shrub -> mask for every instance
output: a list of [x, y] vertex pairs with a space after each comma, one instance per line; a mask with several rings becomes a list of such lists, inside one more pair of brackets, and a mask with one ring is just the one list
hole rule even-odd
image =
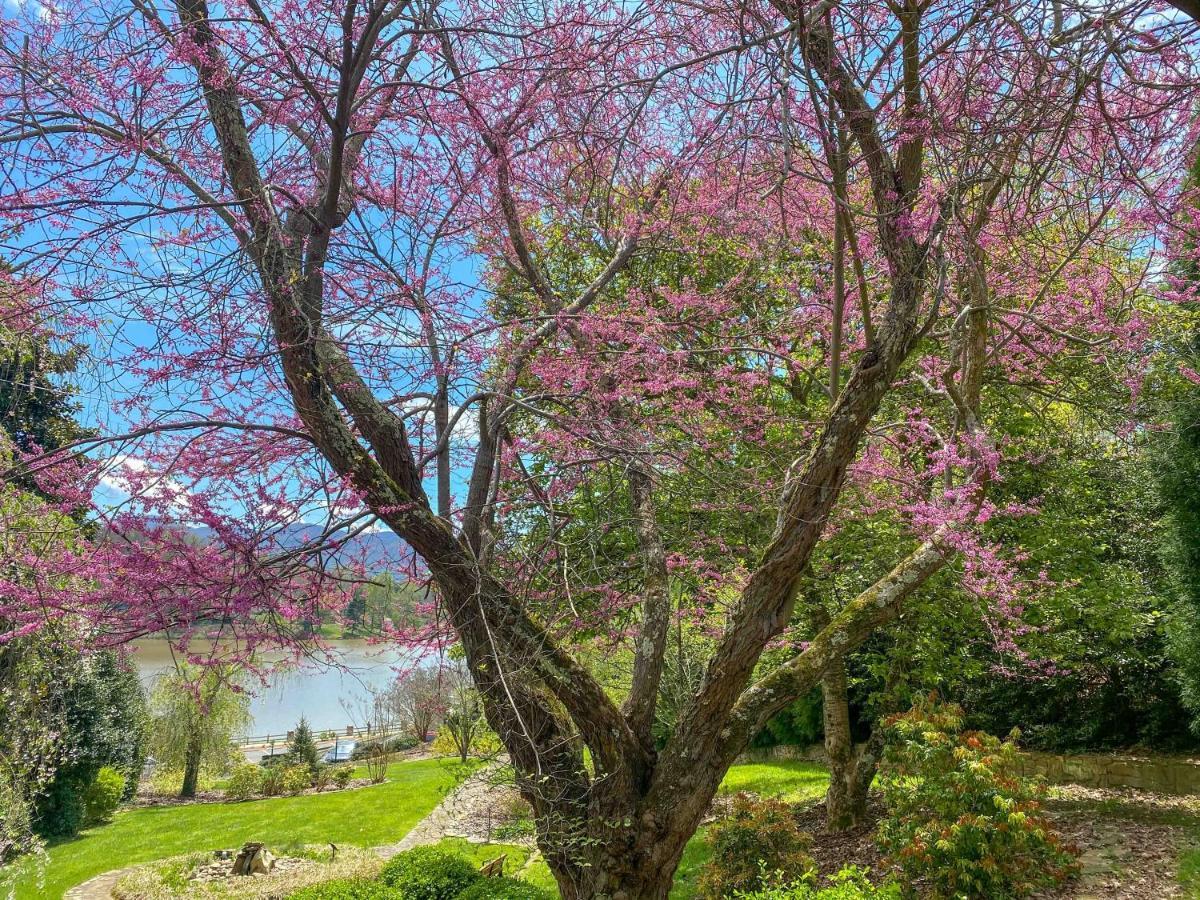
[[313, 773], [306, 764], [289, 765], [281, 770], [280, 787], [282, 792], [290, 794], [298, 794], [313, 785]]
[[339, 879], [304, 888], [289, 895], [288, 900], [394, 900], [398, 896], [394, 890], [376, 881], [360, 879]]
[[[183, 772], [179, 769], [168, 767], [160, 767], [155, 769], [150, 779], [150, 792], [157, 796], [177, 796], [180, 791], [183, 779]], [[197, 786], [198, 791], [212, 791], [216, 785], [216, 775], [209, 770], [202, 768], [199, 775]]]
[[830, 887], [818, 888], [807, 882], [794, 883], [751, 893], [740, 892], [734, 895], [739, 900], [898, 900], [901, 888], [894, 882], [890, 881], [877, 886], [870, 882], [865, 871], [856, 867], [846, 867], [834, 876]]
[[357, 742], [355, 747], [351, 754], [351, 759], [356, 761], [364, 759], [379, 752], [388, 753], [399, 752], [415, 748], [419, 742], [413, 737], [409, 735], [397, 735], [386, 738], [369, 738]]
[[231, 774], [227, 782], [224, 792], [227, 799], [236, 800], [245, 800], [254, 796], [262, 791], [265, 778], [265, 770], [257, 765], [246, 763], [236, 767]]
[[333, 767], [331, 774], [332, 779], [336, 786], [341, 789], [345, 789], [350, 783], [353, 777], [354, 771], [353, 766], [347, 765]]
[[122, 773], [111, 767], [105, 765], [98, 772], [95, 778], [85, 790], [83, 798], [85, 811], [84, 824], [90, 826], [108, 821], [117, 808], [125, 792], [126, 778]]
[[321, 791], [328, 787], [332, 779], [331, 766], [323, 764], [312, 774], [311, 785], [319, 791]]
[[451, 900], [480, 880], [481, 876], [474, 866], [461, 856], [433, 847], [419, 847], [399, 854], [385, 865], [379, 876], [381, 881], [398, 890], [405, 900]]
[[799, 827], [792, 807], [777, 799], [758, 800], [744, 793], [734, 797], [730, 814], [710, 827], [706, 839], [711, 851], [711, 859], [701, 870], [699, 886], [701, 896], [707, 898], [723, 898], [740, 891], [752, 891], [775, 885], [809, 882], [815, 874], [815, 865], [806, 851], [811, 845], [811, 837]]
[[555, 900], [557, 894], [522, 880], [505, 877], [482, 878], [459, 895], [459, 900]]
[[1040, 816], [1043, 785], [1015, 774], [1016, 732], [1005, 742], [985, 733], [964, 731], [962, 709], [951, 705], [937, 705], [929, 701], [887, 721], [889, 740], [879, 772], [887, 811], [879, 826], [878, 841], [892, 863], [901, 869], [908, 892], [918, 880], [923, 893], [933, 898], [1017, 898], [1063, 882], [1077, 871], [1074, 848], [1064, 847], [1046, 819]]
[[286, 767], [278, 765], [273, 765], [263, 769], [261, 784], [261, 792], [264, 797], [268, 797], [277, 796], [283, 793], [283, 778]]

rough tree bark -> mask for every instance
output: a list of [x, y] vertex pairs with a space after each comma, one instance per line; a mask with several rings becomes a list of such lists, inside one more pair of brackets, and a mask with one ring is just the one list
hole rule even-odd
[[184, 798], [191, 798], [195, 797], [198, 784], [199, 773], [202, 757], [202, 737], [197, 730], [189, 736], [185, 754], [183, 779], [179, 797]]

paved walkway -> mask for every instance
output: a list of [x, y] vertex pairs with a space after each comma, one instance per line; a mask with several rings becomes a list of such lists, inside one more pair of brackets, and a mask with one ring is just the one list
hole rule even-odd
[[65, 900], [111, 900], [111, 892], [117, 881], [136, 868], [137, 866], [129, 867], [104, 873], [68, 890], [63, 896]]

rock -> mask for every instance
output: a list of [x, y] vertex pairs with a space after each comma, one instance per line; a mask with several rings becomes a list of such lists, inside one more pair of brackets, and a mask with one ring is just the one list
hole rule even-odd
[[247, 842], [238, 854], [230, 871], [231, 876], [247, 876], [259, 874], [268, 874], [273, 870], [275, 863], [274, 859], [261, 842]]

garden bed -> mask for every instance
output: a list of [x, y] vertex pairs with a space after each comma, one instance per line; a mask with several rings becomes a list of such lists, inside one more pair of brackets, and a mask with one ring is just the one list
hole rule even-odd
[[[1196, 843], [1196, 830], [1200, 823], [1200, 798], [1163, 795], [1142, 791], [1065, 786], [1053, 789], [1045, 811], [1067, 842], [1080, 850], [1081, 875], [1060, 889], [1035, 894], [1033, 900], [1165, 900], [1187, 896], [1178, 876], [1181, 855]], [[799, 814], [800, 826], [815, 837], [810, 853], [825, 878], [852, 864], [870, 869], [874, 880], [881, 880], [887, 871], [872, 832], [883, 807], [878, 797], [872, 794], [868, 824], [849, 831], [835, 834], [826, 832], [824, 804], [817, 802]]]
[[215, 852], [187, 854], [138, 868], [118, 879], [110, 894], [114, 900], [175, 900], [179, 898], [229, 898], [233, 900], [272, 900], [284, 897], [301, 888], [336, 878], [373, 877], [383, 865], [383, 861], [376, 853], [351, 847], [307, 846], [279, 852], [275, 857], [275, 867], [270, 873], [245, 876], [230, 875], [232, 860], [219, 858]]

